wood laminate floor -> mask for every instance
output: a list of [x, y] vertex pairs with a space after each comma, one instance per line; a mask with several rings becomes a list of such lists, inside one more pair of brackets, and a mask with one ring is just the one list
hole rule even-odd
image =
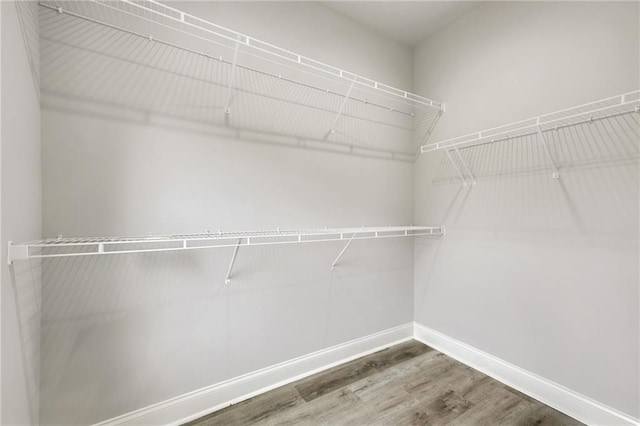
[[410, 341], [336, 367], [231, 406], [189, 423], [188, 426], [233, 425], [488, 425], [581, 425], [581, 423], [417, 341]]

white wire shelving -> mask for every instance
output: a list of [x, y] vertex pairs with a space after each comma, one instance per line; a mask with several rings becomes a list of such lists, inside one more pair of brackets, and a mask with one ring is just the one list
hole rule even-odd
[[640, 113], [640, 90], [619, 95], [527, 119], [501, 126], [449, 139], [423, 145], [420, 150], [422, 154], [437, 151], [445, 151], [446, 155], [459, 179], [465, 186], [469, 182], [476, 185], [476, 178], [468, 163], [461, 154], [460, 150], [486, 145], [518, 140], [529, 137], [537, 138], [552, 173], [552, 178], [559, 178], [560, 174], [558, 164], [549, 147], [549, 137], [551, 132], [558, 132], [571, 127], [595, 123], [627, 115]]
[[236, 129], [299, 138], [315, 147], [332, 147], [338, 151], [366, 150], [375, 153], [413, 159], [419, 146], [423, 144], [444, 109], [444, 104], [339, 68], [229, 29], [153, 0], [88, 0], [84, 1], [42, 0], [40, 4], [42, 81], [43, 94], [105, 104]]
[[111, 237], [57, 238], [34, 241], [22, 244], [8, 243], [8, 265], [20, 260], [94, 256], [157, 252], [182, 251], [222, 248], [234, 248], [233, 254], [227, 277], [228, 283], [239, 247], [313, 243], [335, 241], [346, 241], [347, 243], [333, 263], [331, 268], [334, 268], [350, 244], [356, 240], [424, 236], [441, 236], [445, 234], [445, 227], [407, 226], [388, 226], [381, 227], [336, 228], [281, 230], [281, 229], [244, 232], [209, 232], [201, 234], [194, 234], [136, 237]]
[[[227, 232], [223, 231], [194, 234], [133, 237], [91, 237], [65, 238], [61, 237], [30, 242], [23, 244], [9, 244], [9, 262], [28, 259], [137, 253], [205, 249], [244, 246], [255, 246], [349, 240], [420, 236], [443, 235], [445, 227], [403, 226], [389, 226], [385, 227], [325, 228], [314, 229], [271, 230], [240, 232]], [[42, 253], [32, 253], [41, 249]]]

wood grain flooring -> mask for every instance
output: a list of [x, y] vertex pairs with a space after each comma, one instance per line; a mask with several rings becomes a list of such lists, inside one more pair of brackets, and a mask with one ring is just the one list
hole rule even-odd
[[416, 341], [410, 341], [352, 361], [231, 406], [189, 423], [188, 426], [239, 425], [496, 425], [517, 425], [522, 426], [545, 425], [569, 426], [581, 423], [435, 350]]

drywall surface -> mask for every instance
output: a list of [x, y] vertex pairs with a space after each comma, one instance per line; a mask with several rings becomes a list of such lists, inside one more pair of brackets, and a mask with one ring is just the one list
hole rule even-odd
[[[478, 175], [477, 186], [461, 187], [442, 152], [422, 154], [415, 169], [415, 223], [446, 223], [448, 235], [437, 243], [415, 245], [415, 321], [437, 330], [636, 418], [640, 417], [639, 373], [638, 178], [638, 118], [626, 116], [550, 134], [550, 151], [560, 159], [560, 179], [555, 180], [535, 138], [460, 152]], [[415, 91], [444, 100], [448, 108], [429, 141], [434, 142], [637, 89], [639, 88], [639, 3], [593, 2], [488, 2], [420, 44], [415, 51]], [[488, 169], [496, 174], [482, 176]]]
[[41, 238], [41, 196], [40, 111], [38, 93], [30, 68], [27, 40], [33, 44], [33, 34], [21, 27], [17, 5], [13, 2], [2, 2], [1, 40], [2, 68], [1, 86], [2, 90], [1, 179], [2, 214], [1, 231], [2, 236], [1, 321], [2, 330], [1, 371], [2, 424], [13, 425], [38, 424], [38, 391], [40, 316], [40, 269], [37, 263], [24, 263], [9, 268], [6, 263], [7, 241], [28, 241]]
[[[43, 264], [42, 368], [41, 423], [89, 423], [99, 421], [324, 348], [412, 321], [413, 243], [403, 238], [353, 242], [334, 272], [329, 268], [344, 244], [328, 243], [240, 248], [229, 287], [224, 284], [233, 249], [46, 260]], [[111, 117], [103, 115], [105, 108], [80, 110], [46, 102], [42, 112], [44, 235], [135, 235], [309, 227], [400, 224], [412, 222], [413, 164], [258, 143], [222, 135], [209, 126], [175, 122], [166, 118], [111, 109]], [[394, 83], [407, 83], [411, 76], [410, 61], [398, 61], [395, 49], [377, 51], [381, 38], [333, 13], [310, 3], [292, 5], [287, 11], [277, 4], [228, 5], [233, 14], [244, 7], [246, 21], [235, 29], [280, 39], [291, 33], [301, 53], [340, 52], [342, 56], [324, 58], [379, 79], [398, 76]], [[183, 7], [201, 15], [207, 11], [223, 20], [226, 9], [205, 3]], [[329, 27], [340, 36], [341, 46], [323, 36]], [[303, 20], [318, 20], [303, 29], [297, 27]], [[360, 43], [356, 49], [349, 44], [352, 36]]]

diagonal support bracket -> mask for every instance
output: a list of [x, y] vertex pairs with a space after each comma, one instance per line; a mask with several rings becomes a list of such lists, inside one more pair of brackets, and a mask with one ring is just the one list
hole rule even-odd
[[242, 242], [242, 238], [238, 239], [237, 244], [234, 248], [234, 249], [230, 263], [226, 277], [225, 281], [225, 285], [230, 285], [231, 283], [231, 278], [233, 269], [236, 259], [239, 248]]
[[343, 113], [352, 91], [355, 83], [353, 80], [345, 96], [332, 125], [329, 130], [324, 136], [323, 140], [327, 140], [327, 138], [335, 133], [335, 128], [337, 124], [340, 117]]
[[550, 162], [553, 172], [552, 176], [555, 180], [559, 178], [559, 171], [552, 156], [542, 129], [541, 126], [537, 126], [537, 131], [540, 143], [541, 143], [544, 149], [545, 154]]
[[352, 237], [351, 237], [337, 257], [334, 261], [331, 266], [331, 267], [332, 272], [335, 268], [335, 267], [346, 251], [354, 239], [356, 235], [355, 232]]
[[430, 136], [434, 129], [437, 123], [442, 116], [444, 110], [439, 110], [436, 116], [433, 120], [423, 137], [422, 137], [420, 142], [417, 147], [414, 157], [415, 162], [422, 152], [422, 147], [426, 142]]
[[227, 88], [226, 98], [227, 100], [225, 104], [224, 111], [226, 119], [228, 125], [228, 117], [231, 111], [231, 104], [233, 96], [233, 85], [236, 73], [238, 55], [240, 44], [240, 40], [238, 39], [235, 44], [231, 69], [228, 83]]
[[426, 142], [433, 131], [437, 123], [442, 116], [443, 112], [443, 110], [439, 110], [436, 116], [425, 133], [421, 138], [420, 143], [419, 142], [417, 153], [419, 154], [421, 150], [421, 148]]
[[476, 186], [476, 180], [470, 169], [460, 153], [458, 148], [455, 148], [455, 150], [456, 154], [460, 161], [467, 175], [471, 181], [473, 186]]
[[465, 178], [460, 169], [456, 163], [451, 156], [450, 151], [445, 149], [445, 153], [457, 173], [460, 180], [463, 186], [467, 186], [467, 183]]

